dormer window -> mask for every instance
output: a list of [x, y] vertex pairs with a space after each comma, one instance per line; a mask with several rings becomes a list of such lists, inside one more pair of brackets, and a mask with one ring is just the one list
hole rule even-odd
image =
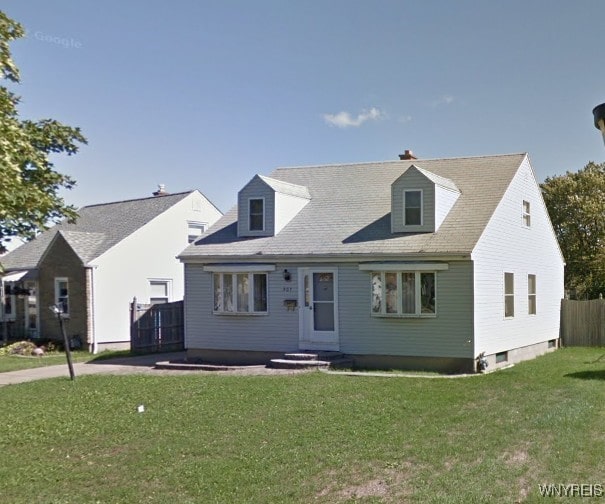
[[249, 231], [264, 231], [264, 198], [259, 198], [257, 199], [249, 199]]
[[404, 222], [406, 226], [411, 225], [422, 225], [422, 190], [404, 190]]

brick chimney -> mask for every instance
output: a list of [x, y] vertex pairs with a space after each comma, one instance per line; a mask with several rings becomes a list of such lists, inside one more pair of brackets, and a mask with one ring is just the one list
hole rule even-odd
[[163, 184], [159, 184], [158, 186], [158, 190], [153, 192], [153, 196], [161, 196], [169, 194], [165, 189], [165, 185]]
[[402, 160], [416, 160], [417, 158], [413, 153], [411, 150], [405, 150], [404, 154], [399, 154], [399, 159]]

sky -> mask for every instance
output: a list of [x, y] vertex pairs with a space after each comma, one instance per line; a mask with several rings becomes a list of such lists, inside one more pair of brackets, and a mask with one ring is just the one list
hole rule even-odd
[[199, 188], [222, 212], [235, 204], [238, 191], [257, 173], [266, 175], [278, 167], [394, 160], [408, 148], [420, 159], [528, 152], [538, 180], [583, 168], [590, 161], [605, 162], [605, 145], [593, 123], [592, 108], [605, 101], [605, 70], [602, 33], [605, 16], [604, 0], [455, 0], [159, 0], [0, 0], [0, 10], [24, 25], [28, 35], [10, 45], [21, 74], [21, 84], [8, 87], [21, 96], [20, 117], [30, 119], [52, 118], [81, 129], [89, 141], [76, 156], [53, 158], [57, 169], [76, 178], [78, 186], [62, 193], [67, 203], [76, 206], [150, 196], [161, 182], [170, 193]]

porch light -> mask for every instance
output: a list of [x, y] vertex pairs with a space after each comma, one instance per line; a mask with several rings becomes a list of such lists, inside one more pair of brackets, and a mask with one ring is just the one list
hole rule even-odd
[[605, 102], [593, 108], [594, 123], [595, 127], [601, 131], [603, 138], [605, 144]]
[[285, 281], [290, 281], [291, 279], [291, 273], [286, 269], [284, 269], [283, 273], [283, 277]]

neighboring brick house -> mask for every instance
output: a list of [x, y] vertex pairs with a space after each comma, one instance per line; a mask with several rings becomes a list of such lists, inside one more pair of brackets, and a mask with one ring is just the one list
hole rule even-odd
[[69, 337], [77, 337], [93, 352], [109, 348], [126, 348], [129, 344], [129, 302], [135, 297], [142, 303], [166, 302], [183, 299], [183, 267], [175, 257], [187, 244], [198, 237], [221, 216], [221, 212], [198, 190], [171, 194], [160, 191], [152, 197], [87, 206], [78, 211], [79, 217], [74, 224], [62, 223], [0, 258], [6, 273], [2, 279], [5, 301], [2, 316], [4, 329], [13, 338], [61, 338], [56, 317], [48, 308], [54, 305], [61, 306], [66, 314], [66, 326]]

